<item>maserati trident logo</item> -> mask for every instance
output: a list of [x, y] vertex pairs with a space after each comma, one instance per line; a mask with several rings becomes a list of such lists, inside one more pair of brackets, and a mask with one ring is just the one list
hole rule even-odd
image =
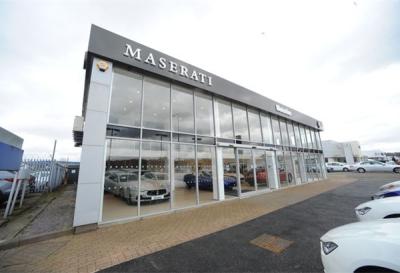
[[109, 67], [108, 63], [105, 61], [100, 61], [96, 64], [97, 67], [101, 72], [105, 72]]

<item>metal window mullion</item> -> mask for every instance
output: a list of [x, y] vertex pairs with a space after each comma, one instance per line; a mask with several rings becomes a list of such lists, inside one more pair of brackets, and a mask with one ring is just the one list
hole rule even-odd
[[195, 94], [195, 92], [193, 92], [193, 101], [194, 121], [194, 133], [195, 139], [194, 146], [195, 166], [195, 179], [196, 199], [196, 205], [199, 205], [200, 203], [199, 191], [198, 178], [198, 166], [197, 147], [197, 140], [198, 136], [197, 133], [197, 107], [196, 102], [197, 102]]
[[[169, 103], [170, 111], [170, 123], [169, 134], [170, 134], [168, 158], [169, 164], [169, 173], [168, 178], [169, 176], [169, 180], [170, 186], [169, 184], [170, 189], [170, 193], [171, 191], [172, 188], [174, 189], [174, 191], [170, 194], [169, 207], [170, 211], [172, 209], [172, 205], [174, 202], [175, 201], [175, 181], [172, 180], [172, 172], [174, 171], [172, 168], [172, 155], [171, 157], [172, 149], [172, 136], [173, 138], [172, 129], [172, 114], [173, 110], [172, 101], [172, 83], [169, 83], [169, 90], [170, 94], [169, 95], [170, 99]], [[172, 183], [174, 183], [174, 187], [173, 187], [172, 186]], [[163, 143], [160, 144], [163, 145]], [[178, 118], [179, 120], [179, 115]]]
[[[229, 102], [231, 110], [231, 118], [233, 133], [233, 139], [236, 140], [236, 136], [235, 127], [234, 119], [233, 106], [231, 102]], [[235, 142], [236, 144], [236, 141]]]
[[248, 108], [246, 105], [245, 109], [246, 113], [246, 118], [247, 122], [248, 132], [247, 131], [248, 135], [248, 140], [251, 141], [252, 141], [250, 131], [250, 125], [248, 112]]
[[236, 161], [236, 178], [238, 182], [237, 181], [238, 192], [238, 196], [241, 197], [242, 195], [241, 187], [240, 170], [240, 166], [239, 157], [238, 148], [234, 148], [235, 155]]
[[138, 190], [137, 209], [137, 215], [141, 217], [141, 180], [142, 160], [142, 148], [143, 142], [142, 144], [143, 130], [143, 123], [144, 117], [143, 113], [144, 109], [144, 98], [145, 94], [144, 85], [145, 78], [142, 74], [142, 91], [141, 104], [140, 123], [141, 127], [140, 130], [139, 149], [139, 158], [138, 169], [139, 167], [138, 174]]
[[253, 175], [254, 179], [255, 191], [259, 190], [258, 189], [258, 182], [256, 176], [256, 171], [257, 165], [256, 167], [255, 153], [255, 149], [251, 149], [250, 151], [251, 151], [253, 166]]
[[262, 112], [258, 111], [259, 122], [261, 133], [261, 141], [263, 144], [266, 143], [264, 139], [264, 134], [263, 129], [262, 122], [261, 118], [262, 119], [261, 113]]

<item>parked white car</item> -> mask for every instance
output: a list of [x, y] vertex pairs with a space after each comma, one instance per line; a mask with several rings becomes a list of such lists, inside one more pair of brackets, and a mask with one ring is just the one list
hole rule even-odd
[[380, 190], [373, 195], [371, 199], [379, 199], [393, 197], [399, 197], [400, 195], [400, 186], [393, 186], [395, 187], [390, 187], [386, 189], [382, 190]]
[[388, 165], [384, 163], [377, 161], [363, 161], [356, 164], [350, 166], [350, 170], [360, 172], [358, 173], [373, 172], [391, 172], [400, 173], [400, 166], [394, 165]]
[[400, 187], [400, 180], [398, 181], [396, 181], [382, 185], [379, 189], [379, 191], [382, 191], [397, 187]]
[[338, 171], [343, 172], [341, 171], [346, 172], [350, 170], [350, 166], [348, 164], [340, 162], [329, 162], [325, 164], [326, 168], [327, 171], [330, 172]]
[[364, 272], [400, 272], [400, 261], [399, 257], [400, 249], [400, 219], [386, 219], [380, 220], [354, 223], [335, 228], [331, 230], [321, 237], [321, 258], [324, 268], [325, 273]]
[[400, 198], [384, 198], [366, 202], [359, 205], [355, 208], [355, 212], [357, 217], [359, 221], [369, 221], [387, 218], [400, 218]]

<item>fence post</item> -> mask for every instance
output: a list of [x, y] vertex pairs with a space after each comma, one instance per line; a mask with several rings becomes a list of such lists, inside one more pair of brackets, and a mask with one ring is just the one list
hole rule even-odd
[[22, 180], [21, 182], [21, 179], [18, 179], [17, 182], [17, 188], [14, 194], [13, 200], [11, 206], [10, 212], [9, 214], [10, 216], [13, 212], [16, 200], [17, 199], [21, 184]]
[[9, 210], [10, 210], [11, 203], [15, 189], [16, 184], [18, 175], [18, 172], [16, 172], [14, 177], [12, 186], [9, 197], [7, 203], [3, 218], [6, 219], [9, 214]]

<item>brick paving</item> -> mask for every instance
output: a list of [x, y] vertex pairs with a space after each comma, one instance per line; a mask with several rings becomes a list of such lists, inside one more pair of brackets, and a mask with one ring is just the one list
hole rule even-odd
[[324, 181], [307, 184], [243, 199], [238, 199], [162, 215], [150, 217], [141, 220], [101, 228], [95, 231], [76, 235], [71, 235], [6, 250], [0, 252], [0, 272], [93, 272], [136, 258], [183, 243], [250, 220], [271, 212], [349, 183], [356, 181], [355, 177], [337, 174]]

